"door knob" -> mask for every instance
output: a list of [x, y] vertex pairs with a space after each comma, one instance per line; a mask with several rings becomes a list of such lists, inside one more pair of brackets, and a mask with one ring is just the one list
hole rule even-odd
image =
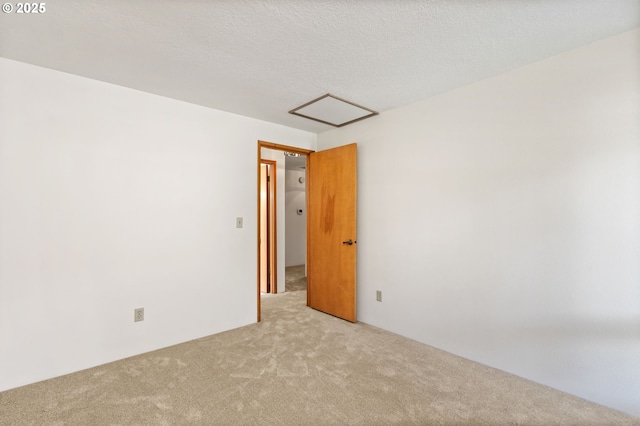
[[346, 241], [341, 242], [343, 243], [341, 244], [348, 245], [353, 245], [354, 243], [355, 242], [351, 239], [350, 239]]

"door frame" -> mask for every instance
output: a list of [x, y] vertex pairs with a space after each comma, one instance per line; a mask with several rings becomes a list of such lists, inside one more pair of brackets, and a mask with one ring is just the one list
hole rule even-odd
[[[262, 194], [260, 198], [260, 226], [262, 226], [262, 207], [266, 209], [266, 221], [267, 225], [266, 236], [266, 257], [267, 267], [266, 274], [267, 286], [266, 284], [267, 293], [277, 293], [277, 259], [276, 255], [277, 239], [277, 212], [276, 214], [277, 200], [276, 187], [277, 181], [276, 177], [277, 167], [277, 162], [274, 160], [269, 160], [261, 159], [261, 166], [260, 174], [261, 184], [261, 193], [262, 191], [262, 166], [267, 166], [267, 180], [265, 184], [266, 190], [266, 205], [262, 206]], [[262, 250], [261, 246], [259, 268], [260, 266], [260, 275], [262, 281]], [[262, 231], [260, 237], [260, 243], [262, 246]]]
[[[264, 148], [279, 151], [283, 151], [297, 153], [306, 156], [306, 162], [308, 162], [308, 155], [316, 151], [307, 149], [279, 144], [266, 141], [258, 140], [257, 147], [257, 241], [257, 313], [257, 322], [261, 322], [261, 301], [260, 282], [261, 274], [260, 270], [261, 262], [260, 264], [261, 252], [260, 246], [261, 230], [260, 216], [261, 178], [262, 148]], [[277, 259], [277, 245], [274, 244], [274, 255]], [[305, 184], [308, 189], [308, 178]], [[308, 214], [308, 200], [307, 203], [307, 216]], [[274, 283], [277, 288], [277, 281]]]

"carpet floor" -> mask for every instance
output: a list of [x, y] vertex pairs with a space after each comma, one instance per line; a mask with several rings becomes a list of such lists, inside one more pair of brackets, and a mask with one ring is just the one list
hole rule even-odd
[[383, 425], [396, 424], [419, 425], [504, 425], [640, 425], [640, 420], [564, 393], [464, 359], [362, 323], [352, 324], [306, 307], [306, 288], [303, 269], [287, 268], [286, 293], [262, 296], [262, 322], [79, 372], [0, 393], [0, 425], [190, 425]]

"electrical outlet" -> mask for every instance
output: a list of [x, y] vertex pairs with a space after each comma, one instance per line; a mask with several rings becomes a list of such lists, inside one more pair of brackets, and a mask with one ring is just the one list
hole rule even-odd
[[378, 291], [380, 290], [376, 291], [376, 299], [378, 302], [382, 302], [382, 291]]
[[134, 310], [134, 322], [144, 321], [144, 308], [137, 308], [135, 309]]

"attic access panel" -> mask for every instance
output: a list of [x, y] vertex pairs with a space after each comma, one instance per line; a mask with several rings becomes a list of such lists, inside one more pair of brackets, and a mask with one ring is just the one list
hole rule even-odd
[[378, 112], [372, 110], [342, 99], [330, 94], [326, 94], [292, 110], [288, 113], [337, 127], [341, 127], [354, 122], [378, 115]]

